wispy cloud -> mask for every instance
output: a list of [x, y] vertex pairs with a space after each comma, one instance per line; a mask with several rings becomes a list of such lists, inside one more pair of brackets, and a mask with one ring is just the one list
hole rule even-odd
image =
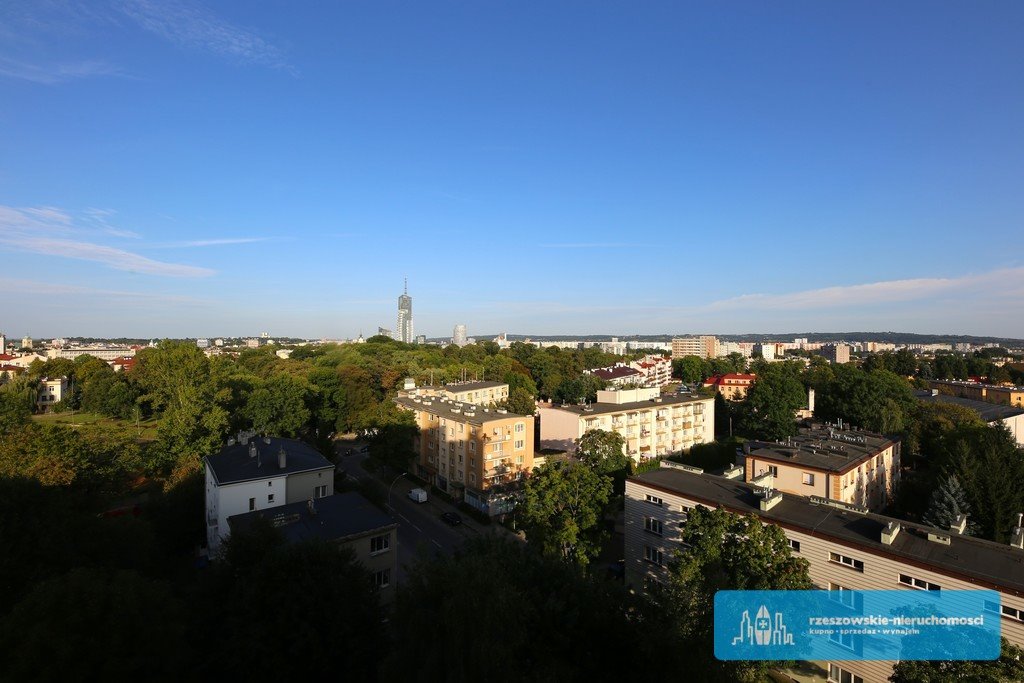
[[976, 294], [983, 291], [987, 296], [1005, 295], [1009, 293], [1018, 294], [1024, 287], [1024, 268], [1005, 268], [984, 273], [948, 278], [921, 278], [885, 281], [855, 285], [830, 287], [779, 294], [749, 294], [713, 302], [703, 310], [737, 310], [741, 309], [782, 310], [805, 310], [854, 307], [912, 301], [953, 295]]
[[107, 77], [114, 77], [131, 78], [129, 74], [119, 67], [101, 60], [88, 60], [72, 62], [45, 64], [31, 63], [0, 57], [0, 76], [46, 85], [53, 85], [79, 79]]
[[139, 301], [153, 303], [184, 304], [203, 305], [209, 302], [194, 297], [178, 295], [137, 291], [130, 291], [93, 288], [79, 285], [8, 278], [0, 278], [0, 287], [3, 291], [23, 295], [49, 295], [101, 297], [112, 299]]
[[556, 249], [596, 249], [619, 248], [631, 247], [636, 245], [625, 243], [602, 243], [596, 242], [594, 243], [542, 243], [537, 246], [541, 248]]
[[101, 231], [112, 236], [124, 238], [137, 239], [141, 238], [140, 234], [134, 231], [128, 230], [111, 225], [108, 219], [113, 217], [117, 212], [111, 209], [86, 208], [83, 212], [84, 219]]
[[121, 11], [145, 29], [181, 47], [220, 55], [241, 63], [267, 66], [287, 70], [291, 69], [283, 52], [251, 29], [234, 25], [197, 4], [176, 0], [120, 0], [115, 4]]
[[239, 238], [218, 238], [177, 242], [169, 243], [158, 245], [158, 248], [196, 248], [216, 246], [246, 244], [262, 242], [272, 239], [268, 237], [241, 237]]
[[214, 270], [195, 266], [158, 261], [127, 250], [82, 240], [73, 218], [68, 212], [52, 207], [21, 209], [0, 205], [0, 246], [20, 251], [100, 263], [114, 269], [137, 273], [175, 277], [204, 277], [214, 274]]

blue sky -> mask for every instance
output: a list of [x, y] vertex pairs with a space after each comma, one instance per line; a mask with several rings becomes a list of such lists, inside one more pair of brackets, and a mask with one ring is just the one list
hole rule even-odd
[[1024, 7], [1021, 3], [847, 2], [724, 3], [460, 2], [227, 3], [186, 0], [97, 0], [82, 7], [68, 1], [0, 2], [0, 329], [12, 335], [208, 336], [254, 333], [340, 338], [395, 325], [396, 300], [408, 275], [417, 332], [439, 337], [464, 322], [471, 333], [590, 334], [892, 330], [1024, 337]]

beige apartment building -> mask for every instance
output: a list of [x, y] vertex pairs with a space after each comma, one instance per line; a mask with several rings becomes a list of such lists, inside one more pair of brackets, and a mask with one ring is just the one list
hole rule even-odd
[[828, 344], [821, 347], [819, 353], [833, 364], [844, 364], [850, 362], [850, 346], [843, 344]]
[[687, 337], [675, 338], [671, 339], [672, 358], [677, 359], [686, 356], [696, 356], [707, 359], [717, 357], [718, 353], [718, 341], [716, 337], [712, 336], [701, 336], [697, 337]]
[[571, 452], [576, 450], [576, 441], [588, 431], [597, 429], [622, 434], [626, 445], [626, 454], [636, 460], [683, 452], [697, 444], [714, 441], [714, 399], [685, 394], [661, 395], [658, 388], [632, 389], [597, 391], [597, 402], [591, 404], [544, 407], [539, 409], [541, 447]]
[[751, 441], [744, 444], [745, 480], [787, 493], [805, 496], [815, 496], [862, 506], [874, 510], [882, 510], [891, 498], [900, 475], [900, 442], [881, 435], [818, 424], [782, 442]]
[[942, 394], [992, 403], [1008, 405], [1016, 407], [1024, 407], [1024, 387], [1012, 387], [982, 384], [973, 382], [938, 380], [930, 380], [929, 384], [930, 388], [935, 389]]
[[[625, 505], [626, 584], [639, 590], [666, 580], [668, 563], [676, 552], [685, 552], [680, 540], [689, 510], [698, 505], [753, 516], [782, 528], [794, 555], [808, 560], [810, 577], [817, 588], [839, 592], [874, 589], [939, 590], [991, 589], [1001, 593], [1001, 605], [991, 605], [991, 616], [1000, 620], [1002, 635], [1015, 645], [1024, 646], [1024, 533], [1018, 528], [1011, 546], [962, 535], [962, 529], [937, 529], [878, 515], [842, 503], [775, 492], [766, 498], [758, 488], [739, 482], [740, 467], [717, 476], [663, 461], [662, 468], [627, 479]], [[893, 661], [816, 661], [826, 671], [829, 683], [881, 683], [891, 676]]]
[[509, 395], [509, 384], [493, 381], [476, 381], [456, 382], [438, 386], [430, 386], [416, 387], [414, 382], [411, 378], [406, 380], [403, 390], [399, 391], [399, 396], [406, 397], [417, 397], [434, 396], [444, 398], [452, 401], [490, 407], [495, 406], [507, 400]]
[[503, 409], [494, 409], [437, 396], [399, 396], [395, 400], [399, 406], [414, 413], [418, 430], [414, 438], [413, 448], [416, 455], [415, 473], [429, 483], [483, 512], [493, 515], [509, 512], [512, 501], [502, 493], [492, 490], [497, 486], [516, 481], [532, 471], [534, 464], [534, 417], [515, 414]]

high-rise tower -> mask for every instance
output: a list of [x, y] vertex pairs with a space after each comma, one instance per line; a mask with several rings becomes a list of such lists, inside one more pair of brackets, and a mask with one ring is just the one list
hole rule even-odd
[[404, 291], [398, 300], [398, 314], [396, 334], [396, 339], [406, 343], [413, 343], [415, 339], [413, 324], [412, 299], [408, 294], [406, 278]]

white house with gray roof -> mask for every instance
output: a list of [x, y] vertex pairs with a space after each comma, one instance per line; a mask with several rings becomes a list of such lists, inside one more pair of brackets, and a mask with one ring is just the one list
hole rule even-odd
[[211, 556], [218, 551], [222, 542], [230, 533], [228, 518], [243, 513], [277, 507], [292, 503], [327, 497], [334, 494], [334, 466], [322, 455], [309, 445], [297, 440], [266, 437], [258, 437], [241, 434], [238, 440], [233, 439], [218, 453], [204, 458], [207, 544]]

